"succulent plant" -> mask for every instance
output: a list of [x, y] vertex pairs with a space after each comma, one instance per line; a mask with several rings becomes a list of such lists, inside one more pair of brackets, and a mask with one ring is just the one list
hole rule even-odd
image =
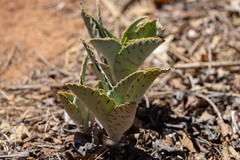
[[110, 137], [112, 139], [115, 141], [119, 141], [122, 135], [126, 130], [130, 128], [133, 123], [138, 102], [148, 88], [157, 77], [162, 73], [169, 70], [162, 70], [158, 68], [147, 69], [142, 71], [138, 71], [131, 74], [126, 77], [120, 81], [114, 86], [112, 86], [96, 58], [94, 54], [86, 43], [83, 40], [83, 43], [94, 66], [97, 71], [97, 74], [101, 81], [104, 89], [94, 88], [87, 87], [80, 83], [80, 84], [69, 83], [67, 86], [75, 95], [81, 107], [78, 108], [73, 102], [74, 97], [72, 94], [60, 92], [62, 104], [69, 115], [73, 120], [76, 125], [80, 126], [84, 118], [78, 118], [81, 117], [87, 117], [81, 111], [82, 107], [85, 111], [86, 107], [90, 112], [103, 126]]
[[[93, 122], [94, 117], [102, 124], [110, 138], [115, 141], [119, 141], [124, 132], [130, 128], [133, 123], [137, 106], [141, 98], [153, 82], [160, 74], [169, 70], [167, 69], [154, 68], [137, 71], [140, 66], [146, 58], [156, 48], [165, 41], [162, 38], [158, 37], [162, 30], [161, 26], [156, 19], [142, 23], [139, 23], [148, 17], [142, 17], [135, 20], [125, 31], [121, 39], [117, 38], [102, 26], [101, 14], [97, 0], [98, 18], [96, 20], [91, 16], [80, 6], [82, 16], [89, 33], [92, 38], [90, 42], [98, 52], [102, 61], [101, 63], [96, 59], [95, 55], [86, 42], [82, 40], [83, 45], [87, 51], [87, 54], [84, 59], [80, 76], [80, 84], [68, 83], [67, 87], [71, 90], [73, 94], [65, 92], [59, 92], [61, 101], [66, 111], [78, 128], [87, 128], [89, 121]], [[93, 68], [101, 82], [102, 88], [92, 88], [84, 85], [85, 80], [84, 79], [88, 57], [91, 59]]]
[[116, 37], [104, 28], [102, 24], [100, 10], [98, 5], [98, 21], [88, 14], [86, 12], [81, 5], [82, 16], [89, 33], [92, 38], [90, 42], [96, 50], [100, 53], [100, 57], [103, 57], [102, 60], [105, 64], [101, 64], [109, 79], [115, 84], [123, 78], [137, 70], [148, 56], [152, 53], [151, 52], [164, 42], [163, 38], [158, 37], [161, 33], [163, 28], [156, 19], [141, 23], [139, 23], [147, 18], [146, 16], [136, 19], [131, 25], [127, 27], [121, 39], [116, 38]]

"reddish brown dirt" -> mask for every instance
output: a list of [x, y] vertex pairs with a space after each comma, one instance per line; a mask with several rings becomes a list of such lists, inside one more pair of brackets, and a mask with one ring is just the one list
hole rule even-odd
[[[83, 23], [80, 17], [80, 12], [76, 12], [78, 6], [76, 1], [62, 1], [65, 5], [63, 9], [57, 10], [60, 0], [51, 1], [47, 0], [33, 0], [29, 1], [23, 0], [12, 1], [6, 0], [1, 0], [0, 3], [1, 8], [0, 13], [0, 58], [0, 82], [7, 81], [11, 84], [17, 83], [30, 74], [34, 67], [44, 67], [35, 54], [34, 51], [40, 52], [47, 60], [56, 60], [56, 58], [59, 54], [63, 54], [70, 43], [80, 38], [80, 31], [83, 27]], [[12, 47], [16, 46], [17, 44], [22, 50], [16, 52], [11, 60], [12, 64], [2, 70], [1, 66], [7, 58], [10, 53]]]

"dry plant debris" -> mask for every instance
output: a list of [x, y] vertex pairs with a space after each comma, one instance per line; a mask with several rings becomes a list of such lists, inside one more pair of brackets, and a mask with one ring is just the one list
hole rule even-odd
[[[165, 29], [162, 35], [166, 42], [158, 48], [154, 52], [142, 65], [141, 69], [156, 67], [169, 67], [173, 69], [163, 77], [158, 78], [144, 97], [138, 107], [134, 124], [124, 135], [119, 146], [109, 140], [104, 130], [96, 125], [93, 131], [93, 138], [86, 135], [79, 134], [74, 125], [66, 124], [63, 119], [63, 112], [57, 92], [68, 89], [63, 85], [67, 82], [77, 82], [84, 53], [83, 47], [79, 41], [79, 37], [89, 38], [77, 7], [78, 1], [59, 0], [53, 1], [42, 0], [37, 3], [28, 4], [23, 1], [10, 1], [4, 0], [0, 2], [2, 7], [1, 11], [0, 32], [1, 38], [0, 45], [0, 159], [154, 159], [240, 159], [240, 48], [240, 18], [239, 14], [240, 2], [236, 0], [207, 1], [203, 0], [166, 1], [157, 8], [154, 1], [140, 0], [116, 0], [112, 1], [100, 0], [104, 24], [116, 35], [120, 37], [125, 27], [135, 18], [146, 15], [152, 18], [158, 18]], [[93, 87], [97, 82], [93, 71], [87, 71], [86, 84]], [[94, 16], [95, 2], [82, 0], [86, 9]], [[32, 34], [26, 38], [26, 33]], [[60, 28], [55, 28], [58, 23]], [[7, 28], [12, 29], [11, 33]], [[48, 24], [44, 27], [43, 23]]]

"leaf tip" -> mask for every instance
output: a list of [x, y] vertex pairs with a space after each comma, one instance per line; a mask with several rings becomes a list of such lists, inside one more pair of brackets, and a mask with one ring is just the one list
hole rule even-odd
[[60, 96], [64, 96], [64, 92], [58, 91], [58, 93]]
[[66, 85], [69, 89], [69, 87], [77, 86], [77, 84], [73, 83], [66, 83]]

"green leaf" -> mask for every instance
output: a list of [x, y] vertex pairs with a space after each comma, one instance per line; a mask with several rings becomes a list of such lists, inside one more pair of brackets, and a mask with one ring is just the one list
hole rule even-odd
[[[58, 94], [60, 95], [60, 99], [65, 110], [78, 128], [80, 129], [82, 127], [87, 128], [88, 126], [88, 120], [92, 121], [93, 123], [94, 119], [91, 115], [90, 116], [88, 110], [85, 106], [85, 105], [81, 103], [82, 104], [77, 103], [76, 105], [73, 103], [74, 99], [75, 96], [69, 93], [65, 92], [59, 92]], [[78, 107], [79, 106], [81, 107]]]
[[[106, 75], [110, 81], [112, 85], [113, 84], [114, 85], [115, 84], [112, 78], [110, 67], [106, 64], [101, 62], [99, 62], [100, 65]], [[90, 63], [89, 65], [89, 69], [90, 68], [93, 70], [95, 70], [92, 63]]]
[[67, 86], [79, 99], [84, 105], [85, 106], [87, 106], [89, 110], [100, 122], [103, 126], [106, 126], [106, 118], [107, 116], [110, 112], [116, 105], [113, 99], [108, 97], [107, 96], [106, 94], [102, 93], [99, 92], [98, 89], [94, 89], [86, 86], [74, 84], [70, 84], [70, 82]]
[[92, 52], [90, 48], [83, 39], [82, 42], [90, 57], [93, 64], [94, 69], [102, 83], [104, 90], [107, 91], [112, 89], [112, 85], [108, 78], [101, 67], [101, 66], [98, 61], [97, 61], [95, 56], [93, 52]]
[[119, 39], [116, 37], [110, 32], [105, 28], [103, 26], [101, 15], [100, 7], [99, 4], [99, 0], [97, 0], [97, 15], [98, 23], [100, 27], [99, 28], [101, 33], [103, 33], [103, 36], [101, 36], [102, 38], [106, 37], [113, 38], [117, 40]]
[[169, 71], [169, 69], [151, 68], [153, 69], [147, 69], [142, 73], [131, 87], [126, 96], [125, 101], [133, 101], [138, 103], [141, 99], [143, 95], [144, 95], [146, 91], [157, 77], [162, 73]]
[[131, 102], [117, 106], [113, 99], [108, 97], [105, 93], [101, 93], [96, 89], [81, 85], [82, 84], [67, 84], [67, 86], [79, 99], [84, 105], [88, 107], [89, 111], [94, 115], [103, 126], [110, 137], [115, 141], [119, 141], [122, 135], [126, 130], [130, 128], [133, 123], [136, 111], [136, 102]]
[[115, 59], [115, 64], [113, 68], [111, 70], [112, 76], [114, 81], [117, 82], [128, 75], [136, 71], [147, 57], [151, 54], [151, 52], [164, 42], [164, 40], [160, 38], [143, 38], [141, 39], [129, 41], [128, 45], [123, 47]]
[[97, 21], [91, 16], [83, 9], [82, 5], [80, 5], [81, 14], [84, 21], [85, 25], [87, 28], [89, 33], [92, 38], [96, 38], [102, 36], [104, 35], [101, 35], [99, 27], [100, 27]]
[[96, 4], [97, 6], [97, 17], [99, 25], [102, 27], [102, 21], [101, 16], [101, 12], [99, 4], [99, 0], [97, 0]]
[[[88, 126], [88, 121], [94, 122], [94, 118], [89, 112], [87, 107], [83, 105], [81, 101], [75, 96], [72, 102], [78, 107], [81, 113], [81, 116], [83, 120], [82, 124], [84, 128], [87, 128]], [[85, 84], [85, 75], [87, 64], [88, 59], [88, 55], [87, 53], [84, 57], [82, 64], [82, 68], [80, 74], [80, 78], [79, 83], [83, 85]]]
[[102, 37], [102, 38], [107, 37], [118, 39], [113, 35], [108, 31], [108, 30], [103, 27], [102, 22], [100, 16], [101, 16], [100, 14], [100, 10], [98, 7], [98, 18], [99, 22], [90, 15], [83, 9], [82, 5], [80, 5], [81, 14], [83, 18], [85, 25], [86, 26], [91, 37], [91, 38], [95, 38]]
[[122, 104], [126, 102], [125, 100], [126, 96], [128, 93], [131, 87], [139, 76], [140, 76], [142, 72], [141, 71], [137, 71], [126, 77], [116, 84], [113, 88], [108, 94], [109, 97], [113, 98], [117, 105], [118, 105]]
[[87, 64], [88, 59], [88, 55], [87, 53], [84, 57], [82, 64], [82, 68], [80, 74], [80, 78], [79, 83], [83, 85], [85, 84], [85, 75]]
[[127, 40], [127, 37], [133, 33], [137, 25], [142, 21], [147, 18], [149, 17], [146, 16], [144, 16], [139, 18], [135, 20], [134, 20], [132, 24], [128, 26], [124, 32], [124, 33], [121, 40], [122, 44], [125, 44]]
[[146, 91], [157, 77], [162, 73], [166, 72], [170, 69], [150, 68], [152, 69], [148, 69], [141, 71], [137, 71], [131, 74], [123, 79], [118, 83], [113, 88], [109, 93], [109, 97], [113, 98], [115, 100], [116, 104], [121, 104], [132, 101], [138, 103]]
[[[62, 103], [69, 104], [64, 107], [68, 115], [78, 127], [79, 129], [81, 124], [84, 127], [82, 128], [87, 128], [89, 123], [88, 123], [89, 121], [94, 122], [94, 118], [89, 112], [87, 107], [82, 104], [80, 100], [75, 96], [71, 94], [67, 93], [61, 93], [60, 96]], [[80, 78], [79, 83], [83, 85], [85, 84], [85, 73], [88, 59], [88, 55], [87, 53], [84, 57], [82, 64], [82, 68], [80, 74]], [[80, 115], [79, 116], [79, 111], [82, 114]], [[75, 110], [71, 110], [74, 108], [76, 108]], [[68, 101], [66, 99], [67, 97]]]
[[[118, 41], [120, 40], [110, 32], [105, 28], [104, 27], [104, 31], [107, 36], [107, 37], [112, 38], [113, 38]], [[102, 38], [104, 38], [103, 36]]]
[[131, 102], [129, 103], [123, 104], [115, 107], [109, 114], [107, 117], [108, 126], [107, 126], [106, 130], [109, 136], [115, 141], [119, 141], [124, 132], [128, 130], [132, 125], [135, 117], [136, 109], [136, 104], [135, 102]]
[[74, 97], [74, 95], [66, 92], [59, 92], [60, 96], [63, 96], [64, 94], [64, 98], [65, 97], [71, 102], [75, 101], [74, 100], [75, 95]]
[[121, 49], [121, 44], [116, 40], [112, 38], [93, 38], [95, 39], [91, 39], [90, 42], [97, 51], [101, 53], [107, 61], [111, 68], [113, 68], [115, 60], [115, 58], [118, 53]]
[[134, 31], [129, 34], [127, 38], [126, 42], [133, 39], [145, 38], [150, 37], [154, 37], [158, 36], [159, 24], [155, 18], [154, 20], [148, 21], [144, 23], [137, 25]]

